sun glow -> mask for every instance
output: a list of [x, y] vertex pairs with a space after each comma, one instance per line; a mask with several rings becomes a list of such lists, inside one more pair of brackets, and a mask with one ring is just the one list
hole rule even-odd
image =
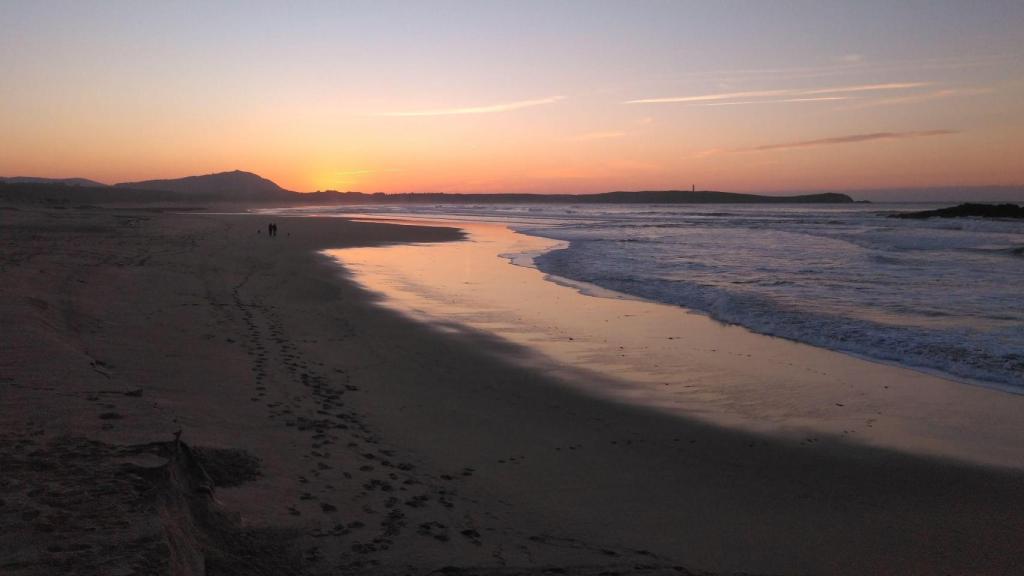
[[[198, 23], [187, 8], [134, 6], [101, 19], [80, 5], [69, 4], [67, 20], [36, 6], [3, 4], [0, 12], [9, 32], [0, 38], [0, 66], [5, 72], [0, 119], [8, 146], [0, 156], [0, 174], [82, 176], [110, 183], [240, 169], [256, 172], [292, 190], [572, 192], [701, 186], [725, 190], [750, 191], [962, 184], [1021, 184], [1024, 168], [1012, 151], [1024, 148], [1024, 67], [1020, 34], [970, 24], [959, 11], [936, 7], [934, 17], [955, 22], [958, 35], [921, 32], [911, 40], [877, 29], [871, 49], [857, 44], [878, 16], [835, 28], [824, 6], [801, 16], [829, 30], [829, 43], [805, 34], [791, 21], [758, 18], [754, 32], [732, 35], [736, 15], [713, 5], [699, 9], [718, 32], [709, 37], [706, 26], [687, 25], [688, 8], [671, 3], [646, 7], [642, 28], [626, 5], [587, 8], [608, 18], [608, 28], [580, 17], [575, 10], [550, 9], [547, 19], [528, 18], [526, 12], [493, 5], [468, 6], [457, 23], [416, 8], [387, 20], [362, 9], [320, 19], [275, 8], [250, 15], [252, 26], [226, 40], [219, 23], [236, 18], [226, 7], [210, 8], [210, 18]], [[955, 137], [857, 138], [861, 135], [942, 134], [956, 130]], [[268, 47], [263, 29], [273, 29], [289, 42]], [[891, 21], [914, 20], [901, 9], [891, 8]], [[712, 59], [691, 59], [711, 45], [717, 46]]]

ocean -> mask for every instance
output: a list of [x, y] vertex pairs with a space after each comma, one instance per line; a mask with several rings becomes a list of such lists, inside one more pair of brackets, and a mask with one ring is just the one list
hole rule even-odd
[[554, 279], [563, 278], [670, 305], [686, 307], [725, 323], [741, 325], [753, 331], [977, 383], [1024, 393], [1024, 222], [970, 219], [901, 220], [887, 217], [895, 212], [936, 207], [922, 204], [778, 205], [441, 205], [363, 206], [314, 210], [319, 213], [336, 212], [504, 222], [521, 233], [563, 241], [556, 248], [543, 254], [507, 255], [514, 263], [534, 266]]

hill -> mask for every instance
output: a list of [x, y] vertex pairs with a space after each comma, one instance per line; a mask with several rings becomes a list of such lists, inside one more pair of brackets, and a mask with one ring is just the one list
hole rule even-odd
[[114, 187], [142, 190], [173, 192], [192, 197], [216, 198], [223, 200], [259, 201], [270, 200], [285, 201], [292, 200], [296, 193], [285, 190], [272, 181], [261, 177], [253, 173], [236, 170], [235, 171], [196, 176], [192, 176], [176, 179], [152, 180], [136, 182], [119, 183]]
[[827, 193], [786, 196], [776, 196], [709, 191], [671, 190], [659, 191], [620, 191], [578, 195], [556, 194], [402, 193], [321, 192], [299, 193], [285, 190], [272, 181], [249, 172], [235, 171], [179, 178], [120, 183], [110, 187], [84, 179], [19, 178], [17, 182], [0, 180], [0, 195], [9, 199], [17, 197], [26, 200], [45, 198], [49, 201], [94, 203], [113, 202], [221, 202], [286, 205], [335, 204], [399, 204], [422, 203], [449, 204], [472, 203], [488, 204], [503, 203], [643, 204], [768, 203], [852, 203], [852, 198], [842, 193]]
[[0, 182], [11, 184], [56, 184], [70, 186], [93, 187], [106, 187], [109, 185], [83, 178], [48, 178], [19, 176], [17, 177], [0, 177]]
[[169, 204], [180, 208], [198, 203], [218, 202], [217, 198], [191, 196], [174, 192], [151, 190], [141, 190], [108, 186], [79, 186], [60, 183], [10, 183], [0, 180], [0, 209], [5, 205], [48, 205], [64, 207], [87, 207], [104, 204], [127, 205], [138, 205]]

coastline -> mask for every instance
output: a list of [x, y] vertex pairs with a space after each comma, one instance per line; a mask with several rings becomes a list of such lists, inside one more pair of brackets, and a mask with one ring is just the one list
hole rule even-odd
[[427, 324], [454, 332], [469, 330], [493, 335], [522, 350], [512, 361], [531, 364], [585, 393], [719, 426], [813, 443], [823, 438], [1024, 471], [1024, 450], [1006, 440], [1024, 434], [1019, 415], [1024, 409], [1024, 397], [993, 385], [982, 387], [926, 371], [757, 333], [738, 325], [723, 324], [698, 311], [624, 295], [595, 286], [553, 276], [527, 265], [511, 266], [509, 260], [523, 254], [540, 254], [563, 243], [525, 234], [500, 223], [395, 217], [359, 219], [365, 221], [460, 227], [467, 235], [466, 241], [436, 245], [400, 245], [324, 251], [353, 273], [356, 282], [382, 297], [385, 306]]
[[[647, 213], [590, 211], [566, 205], [557, 208], [409, 206], [406, 211], [367, 208], [367, 216], [415, 221], [504, 223], [517, 232], [564, 243], [545, 247], [531, 264], [541, 271], [582, 285], [589, 292], [596, 283], [600, 290], [684, 308], [756, 332], [965, 383], [1018, 393], [1024, 390], [1015, 327], [1021, 323], [1016, 311], [1014, 248], [1020, 236], [1000, 222], [964, 223], [968, 231], [938, 223], [932, 226], [898, 225], [877, 211], [860, 208], [769, 210], [771, 224], [765, 227], [759, 211], [726, 210]], [[328, 215], [355, 211], [326, 208], [306, 212]], [[944, 280], [953, 283], [945, 292], [935, 290]], [[633, 227], [640, 215], [651, 222]]]
[[[238, 530], [284, 530], [296, 573], [424, 573], [454, 565], [457, 573], [538, 573], [553, 567], [575, 572], [678, 573], [674, 567], [714, 572], [844, 574], [1014, 573], [1024, 562], [1016, 537], [1024, 530], [1024, 491], [1019, 474], [829, 441], [810, 446], [710, 425], [589, 397], [507, 358], [516, 351], [479, 333], [441, 333], [377, 306], [378, 297], [358, 287], [316, 250], [359, 244], [455, 240], [456, 230], [357, 223], [338, 219], [276, 217], [283, 235], [273, 241], [256, 233], [268, 217], [160, 214], [155, 212], [23, 210], [5, 212], [3, 314], [8, 325], [21, 326], [5, 355], [2, 433], [7, 447], [25, 446], [24, 453], [58, 454], [57, 442], [70, 437], [113, 448], [170, 441], [177, 429], [190, 445], [249, 453], [262, 461], [260, 477], [216, 491], [216, 505], [244, 519]], [[0, 567], [11, 574], [37, 574], [68, 561], [104, 569], [102, 548], [51, 550], [53, 541], [84, 542], [73, 507], [54, 504], [52, 470], [23, 469], [2, 488], [4, 535], [0, 540]], [[79, 477], [62, 486], [67, 500], [102, 463], [125, 458], [89, 446], [71, 453], [91, 458]], [[131, 547], [137, 535], [114, 532], [107, 539]], [[161, 520], [147, 516], [148, 536], [159, 540]], [[47, 487], [33, 496], [32, 483]]]

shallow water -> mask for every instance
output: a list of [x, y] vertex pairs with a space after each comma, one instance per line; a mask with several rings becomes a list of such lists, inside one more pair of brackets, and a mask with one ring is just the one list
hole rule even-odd
[[[364, 287], [382, 296], [381, 304], [441, 329], [471, 334], [491, 334], [514, 344], [511, 359], [553, 374], [589, 394], [732, 427], [788, 436], [811, 446], [830, 438], [1001, 466], [1024, 468], [1024, 448], [1014, 441], [1024, 429], [1019, 416], [1024, 396], [985, 389], [782, 339], [759, 335], [739, 326], [723, 324], [680, 307], [653, 302], [562, 279], [556, 282], [534, 267], [512, 265], [500, 255], [514, 255], [524, 265], [531, 254], [546, 254], [566, 243], [513, 232], [502, 224], [461, 222], [469, 236], [466, 241], [436, 244], [408, 244], [327, 251]], [[581, 289], [602, 297], [580, 294]]]
[[928, 205], [686, 205], [595, 206], [591, 205], [454, 205], [450, 206], [386, 206], [331, 209], [367, 213], [504, 222], [525, 233], [561, 241], [550, 250], [525, 261], [547, 273], [668, 304], [679, 305], [761, 333], [937, 372], [966, 381], [987, 383], [1024, 391], [1024, 222], [965, 219], [900, 220], [886, 217], [894, 211], [926, 209]]

